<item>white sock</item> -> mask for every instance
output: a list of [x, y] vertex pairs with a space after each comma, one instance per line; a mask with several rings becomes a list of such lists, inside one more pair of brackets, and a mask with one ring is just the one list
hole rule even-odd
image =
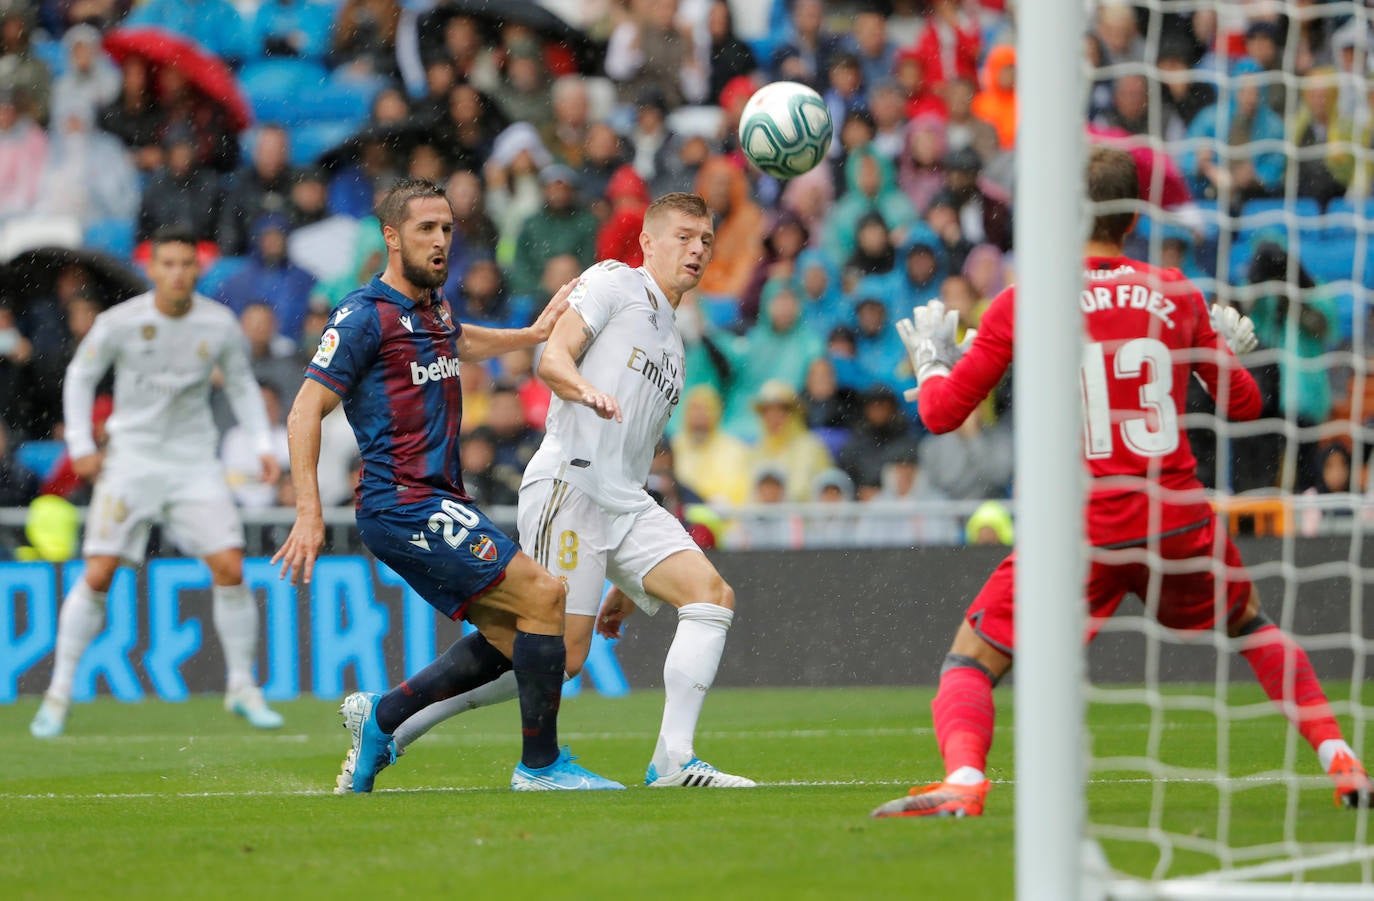
[[734, 616], [733, 610], [710, 603], [692, 603], [678, 609], [679, 620], [675, 636], [666, 656], [664, 667], [665, 705], [662, 723], [652, 762], [660, 776], [685, 765], [694, 755], [694, 735], [705, 697], [715, 678], [729, 628]]
[[253, 670], [255, 662], [259, 617], [256, 599], [243, 583], [231, 586], [213, 585], [213, 622], [221, 644], [225, 658], [227, 691], [232, 692], [256, 685]]
[[1329, 770], [1336, 755], [1343, 751], [1358, 759], [1352, 748], [1343, 739], [1329, 739], [1322, 742], [1317, 750], [1320, 765], [1323, 771]]
[[956, 785], [979, 785], [987, 779], [983, 771], [970, 766], [962, 766], [945, 777], [945, 782]]
[[85, 650], [104, 628], [106, 593], [93, 591], [83, 578], [78, 580], [65, 598], [59, 613], [52, 678], [47, 694], [53, 700], [65, 702], [70, 701], [76, 669]]
[[441, 722], [470, 710], [508, 701], [517, 697], [518, 691], [514, 670], [509, 670], [493, 680], [472, 690], [426, 707], [406, 719], [393, 733], [398, 754]]

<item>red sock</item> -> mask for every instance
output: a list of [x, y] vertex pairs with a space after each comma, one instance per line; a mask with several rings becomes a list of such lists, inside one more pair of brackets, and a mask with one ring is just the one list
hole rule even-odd
[[992, 741], [995, 715], [991, 681], [986, 674], [972, 667], [958, 666], [947, 670], [942, 676], [937, 694], [932, 703], [935, 732], [947, 775], [966, 765], [985, 772], [987, 757]]
[[1276, 626], [1269, 624], [1246, 637], [1246, 647], [1240, 652], [1252, 668], [1259, 682], [1270, 699], [1280, 708], [1315, 750], [1324, 740], [1342, 738], [1341, 730], [1333, 715], [1323, 690], [1313, 670], [1307, 653]]

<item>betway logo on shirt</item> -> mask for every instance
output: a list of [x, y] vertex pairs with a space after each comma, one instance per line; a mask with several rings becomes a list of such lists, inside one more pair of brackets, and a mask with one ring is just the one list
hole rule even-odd
[[431, 381], [437, 381], [450, 378], [458, 378], [460, 370], [460, 363], [459, 359], [443, 356], [427, 366], [422, 366], [413, 360], [410, 364], [413, 384], [419, 386]]

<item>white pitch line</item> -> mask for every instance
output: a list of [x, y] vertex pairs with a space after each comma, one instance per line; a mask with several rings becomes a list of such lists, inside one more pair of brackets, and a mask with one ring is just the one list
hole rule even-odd
[[[108, 744], [241, 741], [250, 743], [269, 742], [305, 744], [315, 740], [320, 736], [304, 734], [275, 734], [256, 732], [190, 736], [163, 734], [110, 735], [106, 734], [65, 735], [53, 740], [54, 746], [66, 744]], [[857, 738], [920, 737], [932, 735], [934, 731], [931, 727], [888, 728], [877, 727], [864, 729], [724, 730], [699, 731], [698, 738], [714, 740]], [[492, 733], [469, 734], [465, 731], [443, 730], [428, 733], [419, 741], [424, 744], [466, 744], [505, 743], [511, 740], [511, 736]], [[569, 741], [654, 740], [658, 733], [623, 731], [561, 731], [560, 736]], [[1111, 732], [1147, 731], [1151, 725], [1142, 723], [1112, 725]], [[1192, 728], [1183, 724], [1165, 724], [1165, 731], [1182, 730]]]
[[212, 735], [208, 734], [187, 736], [173, 735], [66, 735], [52, 741], [54, 746], [70, 744], [113, 745], [167, 743], [181, 743], [189, 746], [199, 742], [203, 744], [217, 744], [227, 741], [242, 741], [255, 743], [268, 742], [296, 744], [306, 744], [313, 738], [306, 734], [274, 734], [246, 733], [238, 734]]
[[[305, 744], [319, 737], [305, 734], [280, 734], [244, 733], [242, 734], [186, 736], [166, 734], [106, 735], [65, 735], [53, 740], [54, 746], [65, 744], [99, 744], [219, 742], [230, 740], [249, 742], [274, 742]], [[907, 728], [766, 730], [758, 731], [705, 731], [697, 733], [699, 738], [724, 740], [888, 737], [922, 736], [933, 734], [933, 729], [926, 727]], [[458, 731], [429, 732], [419, 741], [425, 745], [440, 743], [459, 744], [505, 743], [513, 740], [511, 736], [492, 733], [470, 734]], [[636, 741], [654, 740], [657, 732], [561, 731], [560, 737], [569, 741], [631, 740]]]
[[[166, 799], [198, 799], [329, 796], [335, 794], [331, 788], [314, 789], [155, 793], [151, 792], [43, 793], [0, 793], [0, 800], [14, 801], [31, 800], [105, 800]], [[759, 787], [835, 787], [858, 786], [888, 786], [909, 784], [908, 780], [836, 780], [832, 781], [796, 781], [760, 782]], [[420, 786], [383, 788], [375, 789], [372, 794], [460, 793], [473, 792], [502, 791], [503, 786]]]
[[[331, 796], [335, 793], [329, 788], [299, 789], [156, 793], [152, 792], [40, 793], [0, 793], [0, 801], [15, 801], [72, 800], [203, 799]], [[920, 784], [931, 779], [890, 778], [886, 779], [821, 780], [788, 780], [759, 782], [760, 787], [796, 788], [861, 787], [887, 787]], [[377, 795], [400, 794], [493, 792], [504, 790], [498, 786], [426, 786], [379, 788], [372, 793]], [[1086, 780], [1089, 785], [1162, 784], [1214, 784], [1215, 780], [1199, 777], [1172, 777], [1161, 779], [1145, 777], [1125, 778], [1093, 778]], [[1289, 781], [1253, 776], [1224, 779], [1231, 783], [1244, 782], [1282, 786]], [[1309, 788], [1327, 787], [1325, 777], [1300, 777], [1296, 780], [1300, 787]], [[992, 784], [1007, 786], [1014, 785], [1014, 779], [991, 779]]]

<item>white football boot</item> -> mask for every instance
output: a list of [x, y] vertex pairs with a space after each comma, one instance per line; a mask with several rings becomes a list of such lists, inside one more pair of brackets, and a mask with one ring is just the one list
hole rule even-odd
[[644, 784], [649, 787], [756, 788], [756, 782], [747, 778], [722, 772], [710, 764], [694, 757], [675, 771], [660, 776], [652, 762], [648, 767]]

